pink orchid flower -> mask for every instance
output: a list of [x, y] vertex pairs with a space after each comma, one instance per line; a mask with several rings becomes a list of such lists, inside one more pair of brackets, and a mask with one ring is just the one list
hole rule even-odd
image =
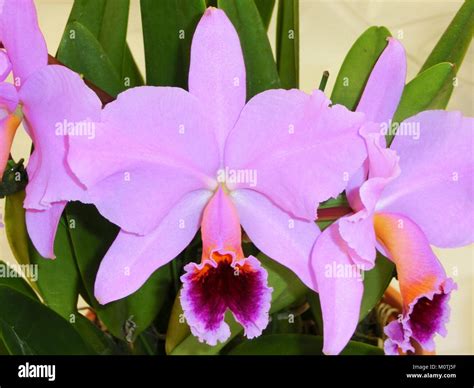
[[83, 122], [92, 122], [100, 119], [101, 103], [92, 91], [85, 85], [80, 76], [65, 67], [53, 65], [47, 66], [48, 54], [44, 39], [39, 29], [35, 7], [31, 0], [5, 0], [0, 3], [0, 39], [6, 51], [0, 51], [0, 71], [3, 81], [11, 69], [13, 73], [14, 85], [4, 82], [0, 84], [0, 110], [2, 117], [0, 124], [0, 171], [4, 170], [14, 133], [21, 120], [15, 112], [17, 105], [21, 107], [25, 127], [34, 143], [34, 151], [31, 155], [27, 168], [29, 182], [26, 188], [26, 197], [24, 203], [28, 233], [34, 245], [42, 256], [53, 258], [54, 237], [61, 214], [68, 200], [79, 200], [86, 201], [85, 189], [73, 175], [66, 162], [67, 136], [67, 126]]
[[200, 340], [212, 345], [229, 337], [229, 327], [224, 321], [224, 313], [229, 309], [250, 338], [259, 335], [267, 324], [271, 290], [267, 284], [267, 275], [255, 257], [244, 257], [241, 245], [241, 225], [256, 246], [266, 254], [294, 271], [308, 287], [315, 288], [314, 276], [309, 265], [310, 253], [319, 230], [314, 221], [318, 204], [344, 190], [348, 179], [366, 158], [364, 143], [358, 132], [365, 118], [338, 105], [329, 107], [330, 103], [319, 90], [310, 95], [296, 90], [270, 90], [255, 96], [246, 105], [246, 72], [238, 35], [223, 11], [209, 7], [200, 21], [193, 37], [189, 75], [189, 91], [172, 87], [141, 87], [127, 90], [105, 108], [94, 139], [71, 137], [68, 161], [73, 171], [87, 188], [91, 199], [102, 214], [123, 228], [101, 263], [96, 279], [95, 296], [103, 304], [122, 298], [136, 291], [154, 271], [174, 258], [186, 247], [201, 227], [203, 246], [202, 263], [186, 265], [181, 296], [182, 307], [192, 331]]
[[390, 149], [386, 149], [385, 138], [381, 133], [382, 123], [388, 123], [397, 108], [404, 86], [406, 69], [405, 53], [401, 43], [390, 37], [387, 46], [372, 71], [357, 110], [364, 112], [370, 121], [361, 132], [365, 139], [368, 157], [363, 167], [350, 181], [346, 192], [353, 213], [340, 219], [321, 234], [315, 244], [312, 258], [320, 294], [324, 323], [324, 353], [337, 354], [344, 348], [357, 326], [363, 290], [362, 278], [357, 276], [333, 277], [327, 270], [328, 266], [354, 267], [357, 271], [371, 269], [374, 265], [377, 248], [395, 263], [403, 302], [403, 311], [400, 319], [392, 322], [384, 329], [386, 334], [385, 351], [389, 354], [414, 350], [411, 340], [418, 342], [424, 349], [433, 350], [435, 333], [446, 335], [445, 325], [449, 316], [448, 302], [450, 293], [456, 286], [435, 256], [429, 244], [441, 247], [457, 247], [474, 242], [473, 173], [473, 158], [472, 151], [474, 119], [463, 117], [460, 113], [436, 110], [419, 113], [400, 124], [400, 128], [419, 128], [418, 133], [406, 131], [396, 136]]

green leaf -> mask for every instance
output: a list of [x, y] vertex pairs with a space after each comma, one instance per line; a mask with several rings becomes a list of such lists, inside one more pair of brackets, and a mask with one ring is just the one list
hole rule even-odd
[[277, 30], [276, 52], [278, 73], [281, 83], [281, 87], [287, 89], [298, 88], [299, 84], [299, 0], [279, 0], [278, 7]]
[[103, 355], [121, 354], [122, 353], [114, 342], [112, 338], [102, 331], [95, 325], [85, 317], [78, 313], [75, 317], [75, 321], [71, 323], [76, 330], [84, 341], [93, 349], [96, 354]]
[[[233, 355], [322, 355], [323, 340], [323, 336], [318, 336], [299, 334], [278, 334], [274, 335], [264, 335], [252, 340], [245, 341], [233, 348], [228, 354]], [[350, 341], [346, 347], [341, 353], [343, 355], [383, 355], [382, 349], [373, 346], [358, 342]]]
[[75, 21], [79, 22], [84, 26], [92, 33], [94, 37], [98, 38], [101, 30], [102, 22], [103, 15], [107, 0], [75, 0], [68, 19], [68, 24]]
[[[102, 48], [116, 72], [121, 83], [119, 89], [143, 85], [143, 79], [132, 55], [126, 40], [127, 27], [129, 8], [129, 0], [75, 0], [68, 21], [66, 29], [63, 35], [63, 39], [70, 38], [71, 24], [76, 21], [86, 28], [94, 37]], [[95, 74], [89, 74], [84, 70], [75, 70], [86, 75], [86, 78], [95, 83], [89, 76], [95, 77]], [[64, 53], [60, 47], [57, 57], [62, 62]], [[75, 49], [71, 45], [69, 49]], [[67, 56], [72, 56], [69, 52]], [[77, 64], [81, 68], [81, 64]]]
[[[184, 319], [182, 308], [178, 297], [177, 297], [172, 311], [166, 338], [166, 350], [167, 354], [179, 355], [194, 354], [218, 354], [223, 347], [244, 330], [234, 319], [230, 313], [227, 313], [225, 320], [229, 324], [231, 335], [229, 339], [224, 343], [220, 343], [215, 346], [210, 346], [199, 342], [197, 338], [192, 335]], [[292, 305], [304, 296], [308, 290], [301, 282], [296, 275], [285, 267], [272, 260], [260, 253], [257, 257], [268, 273], [268, 283], [273, 288], [272, 299], [272, 305], [270, 310], [270, 314], [277, 312]]]
[[236, 29], [239, 36], [245, 61], [247, 82], [247, 100], [265, 90], [281, 87], [277, 69], [268, 38], [265, 27], [260, 17], [258, 9], [253, 0], [218, 0], [219, 8], [224, 10]]
[[170, 269], [166, 266], [155, 272], [139, 290], [130, 296], [103, 306], [98, 303], [94, 296], [94, 285], [96, 274], [102, 259], [117, 235], [119, 229], [100, 215], [94, 206], [75, 202], [70, 204], [66, 212], [69, 224], [74, 223], [74, 228], [70, 228], [70, 234], [75, 255], [83, 283], [89, 299], [96, 313], [115, 337], [131, 342], [152, 323], [163, 304], [171, 285]]
[[267, 31], [271, 20], [275, 4], [275, 0], [254, 0], [260, 15], [263, 25]]
[[37, 295], [16, 269], [10, 265], [0, 260], [0, 286], [7, 286], [16, 290], [33, 299], [38, 300]]
[[437, 108], [443, 109], [446, 108], [454, 88], [455, 75], [459, 70], [472, 39], [474, 31], [474, 0], [466, 0], [456, 15], [421, 68], [420, 73], [422, 73], [439, 63], [448, 62], [454, 65], [452, 81], [440, 94], [437, 98]]
[[190, 59], [190, 48], [193, 34], [197, 24], [205, 10], [206, 5], [204, 0], [140, 0], [141, 9], [145, 54], [147, 85], [176, 86], [187, 88], [189, 63]]
[[[452, 87], [452, 81], [455, 74], [455, 70], [452, 64], [448, 63], [439, 63], [421, 73], [417, 76], [405, 86], [399, 105], [392, 121], [394, 123], [400, 123], [407, 118], [412, 116], [422, 111], [433, 109], [443, 109], [445, 106], [445, 98], [446, 94]], [[390, 144], [394, 136], [389, 132], [387, 135], [387, 144]]]
[[4, 285], [0, 285], [0, 337], [10, 354], [22, 355], [26, 354], [49, 355], [84, 355], [93, 353], [74, 328], [60, 316], [40, 303], [18, 291]]
[[30, 262], [28, 250], [28, 241], [29, 239], [26, 227], [25, 215], [25, 211], [23, 207], [23, 203], [25, 196], [25, 190], [15, 193], [6, 197], [5, 202], [5, 212], [4, 216], [5, 230], [9, 245], [16, 260], [19, 264], [29, 264]]
[[69, 319], [71, 315], [76, 313], [79, 290], [79, 286], [80, 276], [76, 264], [70, 241], [68, 227], [64, 213], [59, 223], [55, 238], [54, 250], [56, 255], [56, 259], [46, 259], [41, 256], [30, 241], [29, 244], [29, 255], [31, 263], [37, 266], [38, 270], [38, 276], [36, 284], [41, 295], [46, 305], [64, 318]]
[[359, 322], [363, 320], [373, 308], [381, 299], [385, 291], [393, 278], [395, 266], [392, 262], [381, 254], [377, 252], [377, 256], [375, 266], [372, 270], [364, 272], [364, 291], [360, 311]]
[[429, 56], [421, 68], [420, 73], [442, 62], [448, 62], [454, 64], [457, 72], [463, 60], [474, 34], [474, 0], [467, 0], [461, 7], [445, 31]]
[[98, 40], [106, 53], [115, 69], [122, 75], [122, 69], [126, 44], [127, 27], [129, 10], [129, 0], [107, 0], [104, 7], [101, 26], [98, 38]]
[[359, 101], [364, 88], [371, 72], [380, 55], [387, 45], [387, 37], [391, 36], [390, 32], [384, 27], [377, 27], [373, 26], [366, 30], [356, 41], [351, 48], [346, 56], [339, 72], [332, 92], [331, 99], [334, 104], [342, 104], [351, 110], [355, 109]]
[[101, 45], [91, 32], [79, 22], [75, 21], [66, 25], [66, 30], [62, 37], [58, 51], [57, 58], [65, 65], [71, 69], [83, 75], [87, 79], [109, 94], [115, 96], [125, 89], [125, 87], [121, 79], [118, 71], [113, 64]]

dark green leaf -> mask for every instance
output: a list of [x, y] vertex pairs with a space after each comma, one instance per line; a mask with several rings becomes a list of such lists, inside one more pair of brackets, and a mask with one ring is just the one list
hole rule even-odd
[[342, 104], [352, 111], [356, 108], [368, 78], [377, 60], [387, 44], [386, 38], [390, 36], [390, 32], [384, 27], [377, 27], [373, 26], [366, 30], [356, 41], [347, 54], [339, 72], [332, 92], [331, 99], [334, 104]]
[[121, 352], [118, 348], [111, 337], [110, 337], [85, 317], [78, 313], [75, 317], [74, 322], [71, 322], [72, 325], [76, 330], [85, 342], [93, 349], [96, 354], [103, 355], [120, 354]]
[[9, 159], [0, 183], [0, 198], [12, 195], [25, 189], [28, 181], [26, 170], [23, 164], [24, 160], [20, 159], [16, 164], [12, 159]]
[[69, 319], [71, 315], [76, 313], [79, 290], [79, 274], [72, 249], [66, 218], [64, 213], [60, 220], [56, 234], [54, 248], [56, 259], [45, 259], [38, 253], [32, 243], [29, 241], [29, 255], [31, 263], [37, 266], [38, 270], [38, 277], [36, 284], [45, 304], [57, 313], [66, 319]]
[[238, 33], [244, 56], [246, 69], [247, 85], [247, 100], [265, 90], [281, 87], [275, 62], [265, 28], [260, 17], [258, 10], [253, 0], [218, 0], [218, 6], [224, 10], [236, 29]]
[[67, 217], [69, 224], [74, 223], [75, 227], [70, 229], [70, 233], [75, 255], [85, 289], [96, 313], [113, 335], [122, 340], [133, 341], [137, 335], [147, 328], [152, 322], [161, 308], [171, 285], [171, 278], [168, 265], [155, 272], [137, 292], [125, 298], [103, 306], [98, 303], [93, 294], [96, 274], [102, 259], [118, 233], [118, 228], [109, 222], [98, 213], [94, 206], [75, 202], [70, 204], [67, 210]]
[[61, 40], [58, 51], [57, 58], [65, 65], [71, 69], [83, 75], [87, 79], [109, 94], [115, 96], [125, 89], [124, 83], [121, 81], [120, 74], [113, 64], [101, 45], [91, 32], [79, 22], [75, 21], [68, 24]]
[[[210, 346], [199, 342], [198, 339], [191, 334], [189, 328], [184, 319], [182, 308], [178, 298], [176, 298], [168, 327], [168, 331], [166, 339], [166, 350], [168, 354], [178, 355], [181, 354], [218, 354], [221, 349], [241, 332], [242, 328], [234, 319], [230, 313], [226, 314], [226, 321], [229, 325], [231, 332], [231, 337], [224, 343], [220, 343], [215, 346]], [[270, 314], [277, 312], [292, 305], [304, 296], [308, 290], [291, 271], [262, 254], [258, 254], [258, 258], [267, 271], [269, 285], [273, 288], [272, 299], [272, 305], [270, 310]]]
[[147, 84], [151, 85], [187, 87], [191, 40], [197, 24], [206, 7], [205, 0], [140, 0], [145, 53]]
[[[396, 112], [393, 119], [393, 123], [400, 123], [407, 118], [412, 116], [422, 111], [432, 109], [443, 109], [445, 106], [445, 98], [446, 94], [452, 87], [453, 78], [455, 75], [455, 70], [452, 64], [448, 63], [439, 63], [421, 73], [406, 85]], [[393, 134], [389, 132], [387, 135], [387, 144], [390, 144], [393, 138]]]
[[[119, 89], [143, 85], [143, 79], [128, 46], [126, 42], [126, 37], [129, 6], [129, 0], [76, 0], [73, 6], [68, 20], [68, 24], [63, 35], [63, 39], [70, 38], [70, 25], [74, 22], [78, 22], [87, 29], [94, 37], [103, 49], [115, 70], [121, 83]], [[65, 55], [64, 51], [60, 48], [57, 57], [62, 62]], [[86, 78], [95, 83], [85, 70], [75, 70], [84, 74]], [[69, 45], [67, 49], [74, 50], [76, 46]], [[67, 53], [67, 57], [71, 57], [74, 53]], [[81, 69], [83, 65], [75, 64]]]
[[373, 308], [381, 299], [385, 291], [393, 278], [395, 266], [392, 262], [381, 254], [377, 253], [375, 266], [372, 270], [364, 272], [364, 292], [361, 305], [359, 320], [359, 322], [362, 321]]
[[122, 73], [122, 69], [126, 44], [126, 39], [128, 19], [129, 9], [129, 0], [107, 0], [103, 12], [102, 22], [98, 38], [98, 40], [113, 65], [120, 75]]
[[73, 327], [65, 319], [35, 300], [7, 286], [0, 285], [0, 337], [11, 354], [66, 355], [84, 355], [93, 353]]
[[101, 30], [103, 15], [107, 0], [75, 0], [68, 19], [68, 24], [75, 21], [80, 22], [84, 26], [92, 33], [94, 37], [98, 38]]
[[299, 0], [279, 0], [278, 7], [277, 30], [276, 52], [278, 73], [281, 83], [281, 87], [287, 89], [298, 88], [299, 84]]
[[[310, 335], [298, 334], [278, 334], [276, 335], [264, 335], [255, 339], [243, 342], [232, 349], [229, 353], [231, 355], [322, 355], [323, 337]], [[341, 354], [344, 355], [382, 355], [383, 351], [379, 348], [359, 342], [350, 341]]]
[[260, 15], [263, 24], [266, 30], [268, 30], [272, 15], [275, 4], [275, 0], [254, 0]]

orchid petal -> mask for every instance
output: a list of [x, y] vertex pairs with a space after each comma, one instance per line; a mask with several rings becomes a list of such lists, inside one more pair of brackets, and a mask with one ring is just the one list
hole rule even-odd
[[79, 75], [62, 66], [47, 66], [33, 74], [24, 84], [19, 93], [23, 104], [23, 110], [26, 122], [35, 147], [31, 160], [27, 167], [29, 182], [26, 188], [25, 208], [41, 210], [48, 209], [51, 203], [67, 200], [79, 200], [86, 201], [86, 196], [84, 188], [71, 171], [66, 161], [68, 125], [91, 125], [100, 118], [101, 104], [95, 93], [86, 86]]
[[8, 161], [10, 153], [11, 148], [16, 131], [20, 123], [20, 119], [15, 115], [10, 115], [0, 120], [0, 180], [2, 179], [4, 171]]
[[97, 126], [94, 137], [70, 137], [69, 164], [81, 182], [87, 186], [91, 201], [97, 206], [101, 214], [127, 231], [140, 234], [149, 233], [158, 225], [173, 206], [186, 194], [192, 191], [207, 188], [214, 189], [217, 185], [215, 178], [219, 160], [217, 147], [213, 134], [209, 132], [206, 120], [201, 113], [201, 107], [197, 99], [182, 89], [177, 88], [139, 87], [120, 94], [117, 100], [107, 105], [102, 116], [102, 123]]
[[223, 319], [227, 308], [231, 311], [235, 318], [244, 328], [246, 337], [250, 339], [259, 336], [268, 324], [272, 289], [267, 286], [267, 274], [256, 258], [252, 256], [233, 261], [229, 255], [203, 260], [201, 264], [190, 263], [185, 268], [186, 274], [181, 277], [183, 284], [180, 299], [188, 323], [192, 332], [201, 342], [205, 342], [210, 345], [215, 345], [228, 339], [230, 335], [230, 329]]
[[400, 174], [399, 159], [395, 151], [385, 148], [385, 138], [377, 129], [377, 125], [367, 125], [360, 131], [366, 143], [368, 157], [363, 167], [366, 181], [358, 187], [362, 173], [357, 173], [349, 183], [347, 192], [350, 205], [357, 213], [339, 219], [339, 233], [353, 251], [351, 255], [354, 263], [363, 265], [365, 270], [371, 269], [375, 265], [376, 249], [376, 240], [373, 225], [373, 215], [378, 202], [386, 186]]
[[101, 262], [95, 282], [95, 295], [98, 301], [103, 304], [126, 297], [140, 288], [154, 271], [166, 264], [178, 255], [192, 240], [199, 228], [203, 208], [211, 196], [210, 191], [200, 190], [188, 194], [172, 208], [156, 229], [149, 234], [141, 236], [121, 231]]
[[367, 120], [378, 123], [388, 123], [392, 118], [397, 108], [405, 85], [406, 71], [406, 57], [404, 49], [400, 42], [393, 38], [388, 38], [388, 45], [382, 53], [370, 75], [358, 105], [356, 111], [365, 113]]
[[261, 251], [274, 260], [287, 267], [295, 273], [309, 288], [316, 290], [315, 278], [309, 263], [313, 244], [320, 232], [315, 222], [296, 219], [272, 203], [268, 198], [251, 190], [244, 189], [231, 192], [231, 196], [238, 210], [241, 224], [250, 239]]
[[18, 93], [15, 87], [11, 83], [2, 82], [0, 85], [0, 110], [7, 111], [4, 113], [13, 113], [18, 105], [19, 99]]
[[349, 341], [353, 334], [358, 324], [361, 303], [363, 292], [363, 279], [358, 266], [354, 264], [347, 250], [346, 242], [340, 237], [337, 223], [328, 227], [317, 239], [314, 248], [311, 261], [316, 275], [324, 325], [324, 340], [323, 353], [332, 355], [340, 353]]
[[413, 220], [423, 231], [431, 244], [443, 247], [456, 247], [474, 242], [474, 184], [473, 176], [474, 168], [473, 140], [474, 130], [474, 119], [464, 117], [458, 112], [426, 111], [406, 120], [403, 124], [410, 125], [410, 128], [419, 128], [419, 137], [400, 134], [395, 137], [391, 147], [400, 155], [401, 175], [386, 187], [377, 207], [378, 210], [403, 214]]
[[33, 244], [42, 257], [55, 259], [54, 246], [55, 237], [61, 215], [67, 203], [66, 201], [53, 203], [50, 208], [46, 210], [26, 209], [25, 217], [28, 234]]
[[329, 107], [330, 102], [321, 92], [316, 91], [310, 96], [297, 90], [270, 90], [255, 96], [244, 108], [237, 124], [229, 136], [226, 148], [225, 165], [236, 171], [254, 171], [258, 179], [254, 182], [240, 182], [228, 184], [230, 189], [243, 188], [250, 188], [265, 195], [281, 208], [299, 218], [315, 220], [318, 203], [331, 197], [335, 197], [346, 188], [348, 178], [361, 166], [365, 156], [365, 146], [358, 132], [363, 120], [363, 115], [354, 113], [339, 105]]
[[425, 349], [429, 351], [435, 350], [433, 338], [437, 332], [445, 337], [446, 333], [445, 325], [449, 318], [449, 293], [457, 287], [452, 280], [448, 278], [441, 264], [435, 256], [422, 230], [410, 219], [399, 214], [391, 213], [377, 213], [374, 219], [374, 224], [377, 237], [388, 253], [391, 260], [395, 263], [403, 302], [403, 315], [400, 320], [391, 322], [385, 329], [388, 338], [385, 345], [386, 352], [390, 354], [397, 354], [398, 349], [405, 351], [415, 351], [409, 340], [414, 339]]
[[201, 342], [206, 342], [211, 345], [225, 341], [230, 335], [229, 327], [224, 321], [224, 315], [228, 308], [240, 324], [244, 327], [246, 337], [251, 338], [260, 335], [268, 323], [272, 289], [267, 286], [267, 274], [255, 257], [244, 258], [241, 243], [241, 230], [237, 210], [230, 197], [220, 187], [204, 209], [201, 231], [203, 244], [202, 264], [189, 263], [185, 268], [186, 274], [182, 276], [183, 286], [181, 294], [181, 301], [184, 313], [193, 334], [198, 337]]
[[27, 78], [36, 71], [47, 65], [48, 55], [46, 44], [42, 34], [39, 28], [36, 11], [33, 0], [3, 0], [0, 4], [0, 38], [7, 52], [12, 65], [16, 86], [22, 85]]
[[219, 188], [206, 207], [204, 211], [201, 230], [203, 245], [203, 258], [210, 258], [214, 252], [219, 252], [222, 254], [232, 253], [233, 258], [242, 257], [243, 255], [241, 244], [241, 230], [239, 218], [237, 211], [229, 196], [225, 194], [221, 187]]
[[246, 101], [246, 77], [245, 66], [239, 39], [234, 27], [223, 11], [210, 6], [206, 11], [197, 26], [192, 42], [189, 75], [189, 90], [202, 104], [203, 108], [209, 112], [210, 128], [214, 131], [219, 147], [222, 152], [228, 134], [233, 127]]
[[11, 71], [11, 63], [8, 57], [8, 56], [4, 50], [0, 50], [0, 82], [5, 80]]

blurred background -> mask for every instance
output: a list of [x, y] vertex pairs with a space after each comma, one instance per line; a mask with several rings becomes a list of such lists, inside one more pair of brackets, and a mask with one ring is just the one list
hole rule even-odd
[[[449, 0], [434, 1], [430, 0], [407, 1], [363, 0], [344, 1], [334, 0], [300, 0], [300, 87], [305, 91], [309, 92], [318, 86], [323, 72], [328, 69], [330, 76], [326, 91], [331, 91], [338, 71], [347, 52], [358, 36], [368, 27], [374, 25], [384, 25], [404, 44], [408, 59], [408, 81], [414, 77], [463, 1]], [[448, 338], [436, 337], [437, 354], [474, 354], [474, 245], [457, 249], [435, 249], [447, 272], [458, 284], [459, 290], [451, 295], [451, 320], [448, 326]], [[74, 0], [36, 0], [40, 26], [46, 39], [50, 54], [54, 55], [56, 51]], [[474, 49], [471, 45], [458, 76], [458, 85], [455, 89], [448, 110], [460, 110], [467, 116], [474, 116]], [[145, 66], [139, 0], [131, 0], [127, 41], [144, 76]], [[22, 158], [28, 159], [31, 143], [24, 131], [19, 130], [13, 146], [12, 153], [15, 160]], [[0, 259], [9, 262], [15, 262], [2, 227], [0, 231]], [[274, 48], [275, 41], [275, 14], [269, 30], [270, 40]], [[4, 201], [0, 199], [0, 208], [4, 208]]]

